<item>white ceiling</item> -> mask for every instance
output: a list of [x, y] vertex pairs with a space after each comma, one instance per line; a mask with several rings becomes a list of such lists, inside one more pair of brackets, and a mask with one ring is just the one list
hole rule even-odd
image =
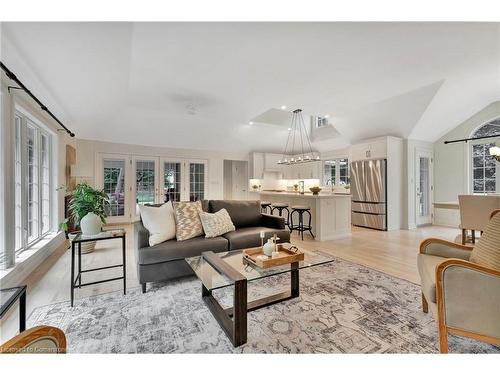
[[429, 141], [435, 140], [490, 103], [500, 99], [500, 36], [498, 23], [4, 23], [2, 33], [2, 60], [81, 138], [157, 146], [234, 151], [250, 150], [281, 151], [286, 138], [287, 128], [260, 124], [248, 125], [251, 119], [270, 109], [286, 105], [289, 109], [302, 108], [307, 113], [328, 114], [340, 137], [314, 141], [314, 146], [322, 151], [343, 147], [356, 140], [388, 134]]

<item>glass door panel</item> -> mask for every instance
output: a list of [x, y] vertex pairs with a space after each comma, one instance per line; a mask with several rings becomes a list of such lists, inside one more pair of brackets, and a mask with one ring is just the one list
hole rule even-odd
[[134, 159], [135, 172], [134, 173], [135, 179], [133, 189], [134, 187], [134, 192], [133, 196], [135, 197], [134, 203], [136, 219], [139, 219], [139, 205], [148, 204], [153, 204], [157, 203], [157, 162], [158, 158], [145, 158], [141, 157]]
[[109, 203], [105, 208], [107, 216], [111, 218], [116, 217], [126, 217], [125, 185], [126, 171], [126, 159], [118, 159], [104, 158], [102, 171], [103, 173], [103, 188], [109, 199]]
[[40, 224], [38, 219], [39, 215], [39, 175], [38, 171], [39, 165], [39, 154], [38, 131], [35, 127], [28, 125], [27, 130], [27, 167], [28, 171], [27, 176], [27, 185], [28, 213], [27, 218], [28, 244], [38, 238], [39, 234]]
[[207, 176], [206, 171], [206, 162], [189, 162], [189, 200], [192, 201], [202, 200], [205, 199], [206, 179]]
[[430, 155], [422, 154], [417, 154], [416, 167], [417, 167], [416, 174], [416, 224], [419, 225], [428, 224], [432, 223], [431, 207], [432, 203], [432, 159]]
[[162, 201], [165, 202], [172, 201], [172, 202], [181, 200], [182, 186], [182, 163], [177, 161], [163, 161], [163, 172]]

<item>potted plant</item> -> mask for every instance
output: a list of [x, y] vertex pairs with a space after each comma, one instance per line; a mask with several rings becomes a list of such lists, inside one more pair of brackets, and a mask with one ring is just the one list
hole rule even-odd
[[[102, 228], [102, 224], [106, 224], [106, 215], [104, 205], [109, 202], [108, 197], [104, 191], [95, 189], [83, 181], [77, 185], [72, 193], [69, 207], [73, 220], [74, 218], [75, 225], [80, 227], [83, 235], [90, 236], [99, 234]], [[84, 252], [92, 252], [95, 246], [95, 242], [82, 243], [82, 249], [86, 244]]]

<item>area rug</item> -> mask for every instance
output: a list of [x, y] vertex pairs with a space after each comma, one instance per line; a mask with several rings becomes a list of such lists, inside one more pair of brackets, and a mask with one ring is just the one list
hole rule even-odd
[[[137, 288], [129, 289], [125, 297], [120, 291], [75, 300], [74, 308], [64, 302], [36, 308], [28, 319], [29, 326], [45, 324], [61, 328], [67, 336], [69, 352], [74, 353], [438, 353], [437, 329], [431, 314], [423, 314], [420, 303], [420, 287], [407, 281], [337, 258], [333, 263], [300, 271], [300, 297], [251, 312], [248, 316], [248, 343], [235, 349], [201, 299], [201, 283], [195, 278], [153, 285], [145, 295]], [[282, 275], [249, 283], [249, 299], [281, 291], [289, 287], [289, 275]], [[466, 339], [449, 336], [450, 353], [500, 353], [500, 348]], [[224, 303], [231, 300], [230, 287], [213, 293]]]

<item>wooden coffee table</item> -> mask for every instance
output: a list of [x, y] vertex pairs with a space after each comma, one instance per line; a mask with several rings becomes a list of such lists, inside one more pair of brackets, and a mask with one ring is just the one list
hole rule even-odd
[[[202, 283], [202, 298], [207, 306], [235, 347], [242, 345], [247, 342], [247, 313], [254, 310], [294, 298], [299, 296], [299, 270], [301, 269], [333, 262], [334, 258], [325, 253], [304, 251], [305, 256], [303, 261], [276, 267], [265, 269], [249, 264], [243, 257], [243, 250], [236, 250], [228, 252], [216, 253], [210, 251], [205, 252], [200, 256], [185, 259]], [[247, 286], [248, 282], [266, 278], [290, 272], [290, 290], [248, 302]], [[212, 294], [213, 291], [225, 287], [234, 287], [233, 307], [223, 308]]]

